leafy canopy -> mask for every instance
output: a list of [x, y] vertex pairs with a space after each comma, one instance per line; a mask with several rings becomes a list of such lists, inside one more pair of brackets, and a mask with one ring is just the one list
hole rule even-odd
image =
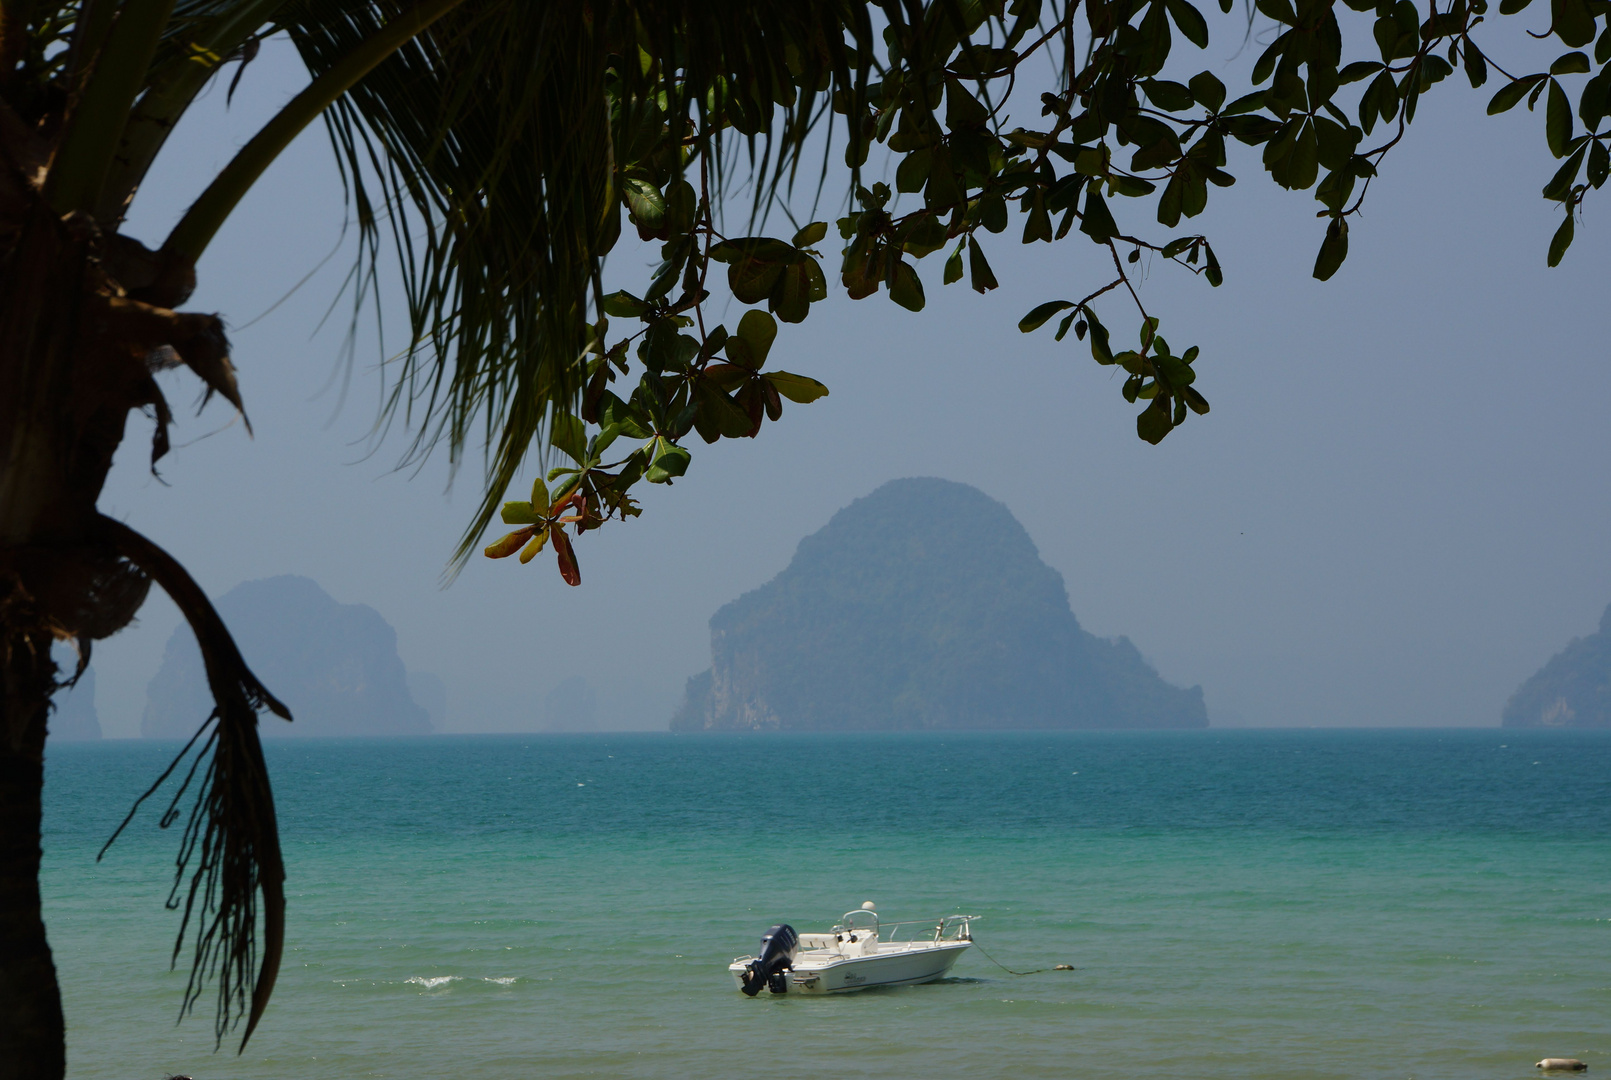
[[[264, 37], [284, 33], [297, 47], [313, 81], [218, 174], [140, 272], [115, 267], [133, 298], [172, 307], [187, 295], [195, 261], [244, 194], [307, 122], [325, 119], [362, 232], [357, 298], [369, 296], [384, 258], [401, 266], [411, 333], [388, 369], [387, 417], [413, 430], [413, 455], [444, 443], [456, 463], [473, 440], [488, 451], [485, 497], [454, 558], [462, 566], [533, 447], [565, 455], [551, 499], [520, 549], [545, 536], [569, 581], [580, 580], [569, 538], [637, 511], [636, 484], [673, 482], [691, 467], [690, 439], [753, 437], [785, 408], [828, 393], [818, 381], [768, 362], [776, 322], [799, 323], [836, 281], [855, 300], [881, 293], [913, 312], [928, 302], [916, 263], [941, 255], [944, 283], [996, 289], [990, 258], [1012, 241], [1094, 243], [1091, 284], [1078, 295], [1039, 298], [1018, 326], [1086, 342], [1096, 363], [1120, 367], [1140, 437], [1155, 444], [1209, 403], [1197, 384], [1197, 347], [1172, 348], [1132, 286], [1131, 269], [1147, 254], [1219, 284], [1224, 274], [1209, 238], [1182, 226], [1205, 210], [1211, 188], [1232, 185], [1228, 147], [1254, 147], [1275, 186], [1313, 192], [1321, 222], [1314, 276], [1329, 279], [1347, 256], [1350, 226], [1386, 156], [1407, 134], [1422, 96], [1460, 70], [1474, 88], [1498, 78], [1489, 112], [1542, 105], [1545, 146], [1560, 163], [1542, 193], [1564, 211], [1547, 253], [1555, 266], [1571, 243], [1581, 202], [1611, 174], [1611, 33], [1603, 0], [1500, 0], [1304, 0], [1251, 0], [1245, 30], [1268, 42], [1235, 92], [1195, 59], [1210, 39], [1201, 0], [634, 0], [4, 0], [0, 25], [0, 125], [13, 167], [39, 169], [51, 207], [114, 232], [173, 128], [205, 85], [237, 61], [244, 70]], [[627, 228], [659, 247], [660, 263], [642, 287], [604, 296], [600, 268]], [[1491, 53], [1498, 16], [1566, 48], [1544, 72], [1514, 73]], [[239, 406], [229, 367], [178, 351], [185, 364]], [[724, 291], [756, 315], [728, 328], [706, 317], [711, 297]], [[795, 227], [799, 191], [816, 207], [842, 193], [836, 217]], [[746, 183], [753, 197], [743, 230], [727, 230], [721, 210]], [[862, 180], [875, 149], [894, 186]], [[763, 232], [781, 203], [793, 225], [781, 236]]]
[[[694, 39], [666, 40], [645, 29], [633, 48], [609, 58], [604, 85], [615, 168], [601, 258], [621, 217], [662, 256], [643, 289], [596, 296], [574, 368], [581, 388], [574, 413], [557, 400], [547, 441], [569, 461], [538, 481], [530, 501], [504, 504], [503, 521], [523, 526], [486, 548], [486, 556], [532, 558], [551, 539], [566, 581], [581, 580], [569, 538], [640, 511], [631, 493], [639, 482], [671, 484], [691, 466], [688, 439], [752, 438], [790, 402], [806, 403], [829, 392], [807, 376], [765, 367], [781, 322], [799, 324], [828, 293], [830, 272], [853, 300], [885, 292], [896, 305], [919, 312], [928, 301], [915, 263], [943, 254], [945, 286], [964, 281], [981, 294], [999, 287], [985, 249], [1079, 238], [1096, 246], [1092, 287], [1083, 295], [1041, 301], [1018, 324], [1028, 334], [1056, 319], [1055, 339], [1086, 341], [1097, 364], [1123, 368], [1122, 397], [1138, 405], [1137, 435], [1154, 444], [1210, 404], [1196, 385], [1198, 346], [1173, 350], [1132, 285], [1133, 268], [1147, 252], [1219, 286], [1224, 275], [1208, 236], [1180, 229], [1206, 209], [1211, 188], [1231, 186], [1227, 145], [1260, 148], [1263, 170], [1279, 188], [1313, 191], [1322, 225], [1313, 276], [1329, 280], [1348, 255], [1349, 226], [1388, 152], [1406, 136], [1422, 95], [1460, 70], [1474, 89], [1499, 76], [1490, 114], [1545, 98], [1545, 143], [1562, 164], [1542, 193], [1565, 211], [1547, 254], [1551, 267], [1565, 254], [1584, 195], [1607, 181], [1611, 74], [1607, 0], [1551, 0], [1547, 33], [1569, 48], [1545, 73], [1513, 75], [1485, 50], [1488, 0], [1317, 0], [1257, 0], [1247, 26], [1274, 24], [1240, 94], [1210, 71], [1188, 74], [1210, 39], [1208, 19], [1191, 0], [950, 0], [822, 7], [835, 18], [761, 34], [755, 52], [719, 71], [691, 61]], [[724, 232], [719, 210], [734, 148], [747, 148], [755, 192], [750, 228], [793, 191], [813, 136], [842, 149], [849, 182], [844, 215], [779, 237]], [[1038, 94], [1027, 117], [1014, 93], [1038, 53], [1057, 71], [1056, 90]], [[1135, 344], [1120, 346], [1096, 306], [1110, 292], [1134, 306]], [[747, 310], [732, 331], [705, 316], [711, 297], [723, 290]], [[874, 148], [887, 156], [895, 186], [861, 181]], [[498, 480], [514, 473], [516, 445], [500, 443]], [[1531, 0], [1503, 0], [1498, 13], [1517, 16]], [[823, 165], [814, 194], [817, 206], [832, 170]]]

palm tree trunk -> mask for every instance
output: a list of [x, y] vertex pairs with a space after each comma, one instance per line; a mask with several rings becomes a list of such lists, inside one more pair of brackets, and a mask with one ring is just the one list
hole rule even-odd
[[39, 883], [44, 746], [50, 693], [55, 684], [55, 666], [50, 657], [50, 637], [26, 630], [30, 605], [15, 580], [8, 595], [0, 599], [0, 648], [3, 652], [3, 703], [0, 707], [0, 863], [0, 1080], [60, 1080], [65, 1070], [64, 1022], [55, 970], [42, 919]]
[[194, 283], [188, 264], [162, 258], [119, 236], [103, 234], [82, 214], [59, 218], [36, 200], [9, 247], [0, 246], [0, 1080], [61, 1080], [65, 1063], [60, 995], [40, 913], [40, 816], [46, 724], [52, 694], [63, 684], [50, 657], [53, 641], [75, 638], [86, 661], [91, 643], [115, 633], [133, 619], [154, 579], [173, 597], [198, 637], [215, 702], [212, 758], [202, 782], [203, 813], [188, 824], [175, 886], [204, 889], [194, 965], [183, 1008], [188, 1011], [206, 982], [218, 985], [217, 1035], [244, 1018], [248, 1039], [273, 991], [283, 939], [283, 877], [272, 797], [257, 735], [258, 711], [290, 714], [253, 676], [204, 593], [173, 558], [131, 528], [99, 515], [96, 505], [131, 409], [146, 407], [156, 412], [153, 461], [166, 450], [167, 408], [152, 376], [157, 367], [183, 362], [214, 391], [240, 407], [226, 337], [216, 316], [172, 311]]
[[56, 637], [48, 601], [46, 546], [70, 529], [63, 471], [73, 455], [58, 440], [69, 371], [57, 362], [70, 350], [72, 310], [77, 307], [74, 267], [65, 259], [59, 231], [37, 221], [7, 254], [0, 275], [0, 1079], [59, 1080], [65, 1069], [64, 1021], [56, 975], [42, 917], [39, 884], [44, 748], [50, 699], [58, 683], [50, 649]]
[[51, 696], [60, 684], [50, 650], [57, 639], [104, 637], [112, 625], [126, 623], [144, 596], [146, 582], [100, 552], [90, 532], [98, 518], [94, 506], [122, 432], [130, 382], [105, 378], [94, 323], [84, 318], [94, 271], [89, 238], [45, 214], [35, 214], [0, 260], [0, 1080], [59, 1080], [65, 1069], [64, 1026], [59, 989], [42, 917], [39, 884], [44, 750]]

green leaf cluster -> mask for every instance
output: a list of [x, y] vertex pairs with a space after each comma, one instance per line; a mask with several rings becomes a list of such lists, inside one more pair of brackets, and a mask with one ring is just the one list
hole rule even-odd
[[[314, 118], [326, 120], [361, 231], [358, 303], [370, 297], [382, 257], [399, 256], [409, 319], [408, 345], [388, 371], [387, 410], [413, 426], [417, 455], [444, 441], [456, 459], [479, 430], [488, 448], [486, 496], [458, 554], [467, 555], [530, 451], [562, 453], [553, 436], [570, 417], [595, 426], [609, 409], [643, 433], [638, 458], [583, 467], [621, 473], [595, 496], [600, 520], [626, 512], [636, 482], [672, 483], [690, 467], [686, 438], [753, 437], [791, 401], [821, 396], [807, 376], [745, 366], [726, 346], [746, 339], [706, 318], [706, 301], [719, 292], [786, 325], [804, 321], [836, 280], [852, 300], [884, 294], [905, 311], [922, 312], [936, 283], [994, 291], [1001, 245], [1085, 238], [1076, 323], [1093, 328], [1094, 306], [1133, 293], [1128, 268], [1158, 256], [1217, 285], [1224, 274], [1206, 235], [1147, 237], [1150, 221], [1171, 235], [1206, 211], [1213, 190], [1236, 183], [1230, 156], [1250, 147], [1274, 187], [1311, 193], [1318, 204], [1313, 275], [1325, 281], [1345, 266], [1354, 218], [1389, 152], [1406, 138], [1422, 97], [1460, 72], [1473, 88], [1497, 78], [1490, 113], [1528, 105], [1554, 163], [1541, 193], [1565, 212], [1546, 253], [1552, 266], [1565, 258], [1585, 199], [1611, 177], [1611, 0], [1549, 0], [1541, 35], [1561, 45], [1546, 71], [1513, 73], [1493, 50], [1499, 25], [1520, 29], [1536, 0], [1255, 0], [1258, 49], [1235, 89], [1195, 58], [1210, 45], [1206, 0], [922, 0], [909, 4], [713, 1], [607, 5], [468, 0], [30, 0], [6, 4], [0, 46], [8, 66], [0, 93], [8, 158], [57, 216], [87, 215], [100, 235], [114, 235], [164, 141], [200, 93], [232, 64], [247, 65], [264, 37], [284, 33], [306, 64], [311, 81], [216, 175], [157, 252], [117, 236], [108, 272], [134, 301], [177, 304], [206, 242], [282, 150]], [[825, 141], [841, 151], [849, 176], [837, 221], [792, 218], [797, 181]], [[602, 296], [601, 265], [628, 234], [660, 253], [646, 284]], [[1025, 101], [1023, 69], [1050, 61], [1055, 87]], [[229, 371], [198, 361], [192, 369], [239, 405]], [[744, 192], [749, 221], [730, 233], [717, 220]], [[785, 231], [766, 227], [779, 210], [794, 223]], [[923, 274], [922, 261], [938, 253], [939, 274]]]
[[[1084, 296], [1037, 305], [1019, 324], [1028, 333], [1059, 316], [1055, 338], [1087, 342], [1096, 363], [1124, 368], [1123, 399], [1139, 407], [1137, 436], [1155, 444], [1209, 404], [1196, 385], [1197, 347], [1174, 354], [1139, 301], [1131, 277], [1142, 258], [1161, 260], [1220, 285], [1224, 272], [1207, 235], [1147, 238], [1137, 204], [1167, 231], [1205, 212], [1212, 189], [1233, 185], [1229, 150], [1247, 146], [1275, 187], [1312, 193], [1321, 223], [1313, 275], [1323, 281], [1339, 273], [1348, 256], [1351, 224], [1386, 154], [1404, 138], [1422, 96], [1460, 70], [1474, 87], [1499, 70], [1472, 35], [1493, 16], [1484, 0], [1420, 4], [1407, 0], [1257, 0], [1255, 19], [1269, 27], [1240, 94], [1209, 70], [1181, 78], [1183, 50], [1208, 48], [1208, 21], [1191, 0], [1093, 0], [1061, 7], [1031, 0], [938, 1], [917, 7], [885, 6], [877, 35], [853, 18], [808, 50], [796, 40], [767, 79], [706, 78], [648, 48], [622, 70], [658, 73], [652, 95], [623, 74], [610, 107], [615, 134], [618, 210], [643, 240], [660, 242], [662, 259], [641, 296], [621, 292], [601, 299], [581, 415], [590, 423], [626, 417], [646, 459], [633, 479], [669, 483], [689, 467], [683, 440], [755, 437], [788, 400], [807, 402], [827, 391], [805, 376], [763, 369], [778, 323], [801, 323], [828, 294], [823, 244], [838, 235], [838, 282], [853, 301], [883, 294], [911, 313], [928, 305], [922, 260], [943, 252], [939, 280], [984, 293], [1000, 287], [989, 256], [1004, 244], [1086, 239], [1097, 272]], [[1543, 193], [1568, 209], [1548, 256], [1556, 264], [1572, 239], [1574, 209], [1611, 171], [1606, 139], [1611, 32], [1599, 31], [1611, 0], [1552, 0], [1552, 33], [1572, 48], [1545, 73], [1506, 79], [1489, 111], [1544, 101], [1546, 145], [1563, 162]], [[803, 146], [807, 100], [841, 132], [850, 180], [848, 208], [834, 223], [812, 222], [786, 239], [754, 227], [784, 190], [782, 163]], [[752, 228], [726, 236], [716, 223], [730, 140], [746, 140], [757, 171]], [[1038, 118], [1009, 110], [1019, 68], [1047, 51], [1064, 73], [1058, 89], [1039, 95]], [[1119, 348], [1095, 308], [1128, 294], [1142, 319], [1136, 348]], [[747, 311], [732, 332], [704, 318], [705, 305], [718, 285]], [[888, 154], [892, 182], [862, 180], [875, 147]], [[626, 337], [606, 342], [609, 318], [638, 321]], [[630, 393], [610, 388], [630, 370], [638, 379]], [[1584, 76], [1574, 116], [1567, 80]], [[1526, 5], [1504, 0], [1502, 15]]]

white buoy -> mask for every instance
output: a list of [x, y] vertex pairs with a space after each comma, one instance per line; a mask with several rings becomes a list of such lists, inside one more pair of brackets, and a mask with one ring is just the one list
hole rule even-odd
[[1551, 1058], [1542, 1059], [1536, 1063], [1536, 1068], [1548, 1071], [1583, 1071], [1587, 1069], [1587, 1065], [1581, 1060], [1574, 1058]]
[[869, 900], [862, 903], [860, 906], [862, 910], [871, 911], [875, 911], [875, 905], [873, 901]]

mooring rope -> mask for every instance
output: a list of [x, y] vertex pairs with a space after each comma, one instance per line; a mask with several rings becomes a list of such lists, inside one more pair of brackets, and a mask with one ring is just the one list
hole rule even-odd
[[993, 964], [1012, 975], [1017, 976], [1027, 976], [1042, 973], [1053, 970], [1076, 970], [1070, 965], [1057, 965], [1053, 967], [1037, 969], [1026, 971], [1018, 971], [1010, 968], [996, 960], [975, 940], [972, 945]]

